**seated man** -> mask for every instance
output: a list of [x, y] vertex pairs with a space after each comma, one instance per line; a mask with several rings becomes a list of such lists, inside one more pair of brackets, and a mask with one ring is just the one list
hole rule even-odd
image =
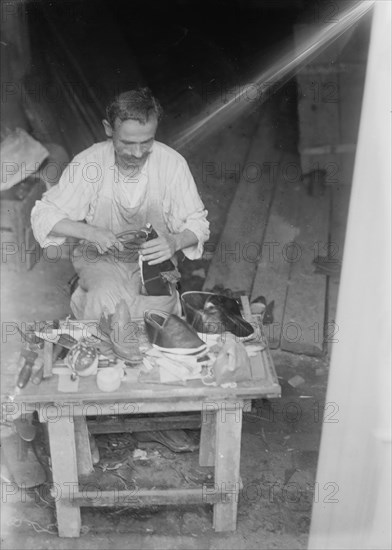
[[98, 319], [104, 309], [112, 314], [118, 301], [125, 299], [132, 317], [141, 317], [146, 309], [159, 309], [172, 313], [181, 313], [178, 292], [174, 288], [171, 295], [148, 296], [142, 287], [138, 256], [131, 262], [121, 261], [121, 255], [112, 252], [124, 249], [116, 235], [127, 230], [138, 230], [149, 222], [158, 233], [158, 238], [142, 243], [140, 249], [141, 259], [153, 266], [174, 257], [180, 249], [190, 259], [201, 258], [204, 242], [209, 238], [209, 224], [206, 218], [207, 213], [199, 196], [195, 183], [185, 159], [174, 150], [154, 139], [161, 114], [161, 107], [148, 88], [121, 93], [108, 107], [103, 124], [108, 140], [94, 145], [76, 156], [63, 173], [58, 184], [48, 191], [33, 208], [31, 218], [34, 235], [42, 247], [63, 243], [66, 237], [75, 237], [82, 240], [74, 251], [72, 261], [79, 278], [79, 286], [71, 298], [71, 308], [77, 319]]

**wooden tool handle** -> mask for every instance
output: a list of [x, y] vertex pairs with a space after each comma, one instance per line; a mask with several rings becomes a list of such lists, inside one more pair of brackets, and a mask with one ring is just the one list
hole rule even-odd
[[52, 376], [53, 358], [53, 343], [46, 341], [45, 340], [44, 349], [44, 358], [43, 377], [45, 378], [49, 378]]
[[37, 359], [33, 367], [31, 377], [31, 382], [36, 385], [40, 384], [43, 378], [44, 364], [42, 359]]
[[30, 363], [26, 363], [23, 367], [19, 373], [16, 385], [21, 389], [25, 387], [29, 380], [32, 372], [32, 364]]

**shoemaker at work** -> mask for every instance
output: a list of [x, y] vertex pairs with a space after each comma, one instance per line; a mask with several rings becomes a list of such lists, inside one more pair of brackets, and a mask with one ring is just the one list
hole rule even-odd
[[152, 266], [173, 258], [180, 249], [191, 260], [201, 258], [204, 242], [209, 238], [209, 224], [206, 218], [207, 214], [186, 161], [181, 155], [169, 147], [154, 140], [162, 109], [147, 87], [119, 94], [107, 108], [103, 124], [108, 140], [94, 145], [77, 155], [64, 171], [58, 184], [44, 194], [33, 209], [31, 217], [34, 234], [40, 246], [61, 245], [68, 236], [82, 240], [74, 250], [72, 262], [79, 277], [79, 285], [71, 298], [71, 308], [77, 319], [98, 319], [105, 308], [108, 313], [113, 313], [117, 302], [124, 298], [133, 317], [142, 317], [145, 310], [157, 309], [180, 314], [179, 296], [172, 281], [170, 295], [148, 296], [141, 282], [141, 274], [137, 253], [132, 261], [121, 261], [121, 252], [124, 248], [117, 235], [129, 230], [138, 230], [150, 223], [159, 236], [140, 245], [141, 260]]

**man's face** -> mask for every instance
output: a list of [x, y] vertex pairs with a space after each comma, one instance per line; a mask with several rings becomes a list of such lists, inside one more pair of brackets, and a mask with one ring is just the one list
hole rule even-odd
[[135, 120], [130, 120], [122, 121], [117, 118], [113, 127], [106, 121], [104, 121], [104, 127], [107, 136], [112, 138], [117, 160], [121, 167], [127, 170], [134, 169], [136, 173], [142, 168], [151, 152], [158, 123], [157, 117], [151, 117], [144, 125]]

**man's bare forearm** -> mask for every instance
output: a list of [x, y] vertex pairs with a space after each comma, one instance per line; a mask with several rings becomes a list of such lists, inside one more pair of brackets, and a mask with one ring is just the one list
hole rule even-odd
[[75, 221], [65, 218], [56, 223], [52, 230], [50, 234], [54, 236], [63, 237], [75, 237], [80, 239], [91, 240], [92, 230], [91, 232], [92, 227], [87, 224], [83, 222]]
[[121, 250], [123, 249], [123, 244], [119, 242], [115, 234], [111, 230], [68, 219], [63, 219], [56, 223], [51, 232], [52, 236], [69, 237], [74, 237], [94, 243], [98, 249], [100, 253], [104, 253], [114, 246]]
[[194, 233], [190, 229], [186, 229], [180, 233], [170, 235], [174, 239], [176, 251], [182, 250], [185, 248], [198, 244], [198, 239]]

